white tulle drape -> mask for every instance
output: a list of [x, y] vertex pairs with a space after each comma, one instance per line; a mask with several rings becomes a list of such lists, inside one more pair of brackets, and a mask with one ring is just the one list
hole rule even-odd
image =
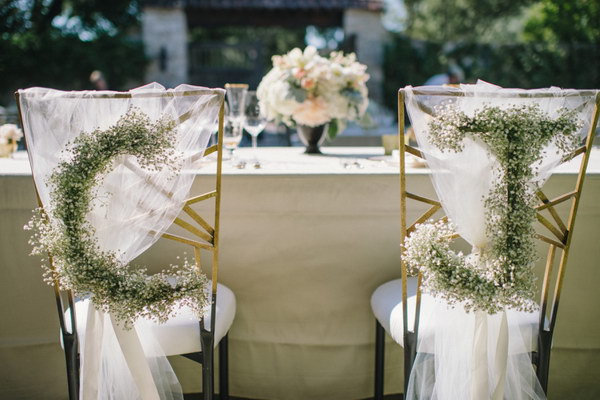
[[[424, 295], [416, 360], [411, 375], [407, 399], [455, 400], [510, 399], [545, 399], [532, 366], [529, 353], [536, 345], [532, 343], [538, 322], [537, 313], [525, 313], [507, 309], [492, 316], [482, 312], [465, 312], [463, 307], [448, 308], [443, 301]], [[554, 88], [534, 90], [505, 89], [483, 82], [474, 85], [462, 85], [458, 88], [434, 86], [414, 88], [406, 87], [406, 106], [417, 140], [431, 170], [434, 187], [445, 212], [457, 227], [457, 232], [476, 249], [485, 247], [491, 239], [486, 234], [484, 199], [491, 189], [495, 174], [501, 172], [497, 160], [487, 150], [482, 142], [467, 138], [462, 152], [442, 152], [429, 142], [428, 124], [433, 117], [436, 105], [452, 103], [469, 116], [486, 104], [498, 107], [536, 104], [551, 117], [556, 116], [559, 109], [577, 110], [582, 127], [579, 134], [583, 137], [587, 133], [595, 101], [595, 93]], [[561, 159], [555, 148], [548, 146], [531, 184], [542, 186]]]
[[[114, 160], [111, 170], [100, 183], [90, 211], [87, 216], [95, 230], [99, 245], [102, 250], [115, 252], [122, 261], [127, 263], [149, 248], [172, 223], [182, 209], [195, 177], [189, 170], [206, 148], [212, 133], [216, 131], [219, 109], [224, 97], [224, 90], [183, 85], [168, 90], [158, 84], [154, 83], [126, 92], [96, 91], [67, 92], [43, 88], [32, 88], [19, 91], [20, 104], [31, 166], [37, 189], [44, 208], [51, 211], [50, 196], [52, 188], [47, 182], [55, 167], [68, 156], [63, 152], [81, 133], [112, 127], [132, 106], [141, 111], [154, 121], [166, 115], [176, 121], [176, 151], [183, 159], [183, 167], [177, 175], [167, 168], [154, 172], [142, 169], [134, 156], [121, 156]], [[145, 329], [142, 322], [136, 323], [134, 329], [126, 330], [109, 315], [93, 308], [93, 298], [85, 304], [87, 318], [78, 322], [85, 334], [80, 346], [81, 356], [81, 399], [90, 399], [182, 399], [181, 387], [159, 345], [153, 338], [151, 329]]]

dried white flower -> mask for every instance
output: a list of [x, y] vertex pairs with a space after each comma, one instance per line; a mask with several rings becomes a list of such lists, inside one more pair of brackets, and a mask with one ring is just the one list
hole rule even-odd
[[551, 118], [537, 106], [512, 106], [505, 108], [485, 106], [469, 117], [451, 102], [436, 107], [435, 116], [429, 124], [429, 140], [442, 151], [460, 152], [463, 148], [463, 141], [467, 136], [482, 141], [493, 156], [498, 160], [501, 171], [485, 200], [486, 216], [486, 232], [491, 241], [487, 248], [465, 257], [450, 250], [450, 237], [454, 230], [450, 223], [439, 222], [420, 225], [405, 241], [404, 259], [413, 271], [419, 270], [424, 275], [424, 287], [430, 292], [446, 299], [452, 304], [462, 301], [466, 308], [495, 313], [506, 306], [524, 310], [534, 307], [533, 299], [535, 278], [532, 269], [536, 259], [533, 225], [536, 219], [534, 200], [535, 189], [530, 182], [543, 156], [543, 148], [550, 143], [554, 143], [562, 154], [567, 154], [576, 148], [580, 140], [577, 134], [580, 124], [574, 111], [559, 109], [556, 118]]
[[86, 213], [90, 211], [94, 188], [110, 170], [114, 158], [124, 154], [134, 155], [141, 166], [149, 171], [157, 171], [163, 168], [177, 169], [179, 165], [174, 149], [176, 122], [166, 116], [152, 124], [146, 114], [132, 107], [115, 125], [105, 130], [98, 130], [88, 133], [84, 132], [77, 138], [68, 151], [68, 157], [56, 167], [49, 179], [49, 184], [53, 187], [47, 216], [39, 208], [25, 229], [32, 230], [30, 242], [33, 246], [32, 254], [41, 255], [49, 254], [53, 256], [55, 270], [45, 264], [45, 280], [51, 284], [56, 278], [62, 288], [72, 290], [78, 294], [90, 293], [96, 305], [112, 314], [129, 326], [141, 316], [164, 322], [173, 312], [176, 304], [189, 305], [199, 316], [209, 301], [206, 289], [208, 283], [206, 276], [197, 272], [196, 267], [184, 260], [182, 267], [172, 266], [158, 274], [147, 276], [145, 268], [131, 268], [120, 261], [115, 252], [102, 251], [98, 245], [93, 226], [86, 220]]

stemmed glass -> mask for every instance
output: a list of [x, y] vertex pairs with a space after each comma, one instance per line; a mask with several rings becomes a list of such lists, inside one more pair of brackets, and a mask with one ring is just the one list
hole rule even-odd
[[266, 125], [266, 118], [262, 112], [261, 114], [260, 104], [255, 91], [248, 91], [246, 96], [245, 117], [245, 122], [244, 127], [249, 134], [251, 135], [253, 152], [255, 156], [255, 168], [260, 168], [260, 163], [256, 157], [257, 143], [257, 137], [264, 129]]
[[242, 138], [242, 133], [243, 131], [239, 125], [237, 119], [229, 116], [224, 118], [223, 135], [223, 144], [225, 148], [229, 151], [229, 158], [232, 163], [236, 162], [235, 161], [234, 151], [238, 146]]
[[240, 143], [242, 137], [245, 115], [244, 111], [245, 107], [246, 96], [248, 89], [248, 84], [232, 84], [228, 83], [225, 86], [227, 93], [227, 103], [225, 112], [224, 131], [223, 141], [225, 147], [229, 152], [231, 161], [234, 162], [234, 151]]

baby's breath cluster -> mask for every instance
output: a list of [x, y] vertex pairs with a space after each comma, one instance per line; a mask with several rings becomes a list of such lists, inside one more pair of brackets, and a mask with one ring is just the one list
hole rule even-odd
[[408, 264], [411, 274], [422, 273], [424, 286], [430, 294], [445, 299], [451, 306], [461, 301], [467, 311], [474, 309], [482, 309], [493, 314], [502, 308], [502, 304], [497, 302], [497, 283], [503, 271], [491, 264], [486, 254], [474, 253], [466, 256], [461, 252], [456, 252], [451, 249], [452, 237], [454, 233], [454, 226], [450, 222], [440, 221], [417, 225], [415, 230], [404, 242], [404, 261]]
[[71, 289], [77, 294], [91, 294], [96, 306], [112, 314], [128, 326], [141, 316], [161, 321], [166, 320], [173, 312], [176, 303], [190, 306], [199, 314], [208, 301], [205, 289], [208, 280], [186, 261], [180, 267], [173, 265], [157, 274], [147, 276], [145, 268], [131, 268], [120, 260], [115, 252], [100, 250], [93, 227], [87, 220], [86, 215], [91, 209], [94, 196], [94, 189], [110, 171], [115, 158], [122, 155], [133, 155], [145, 170], [157, 171], [162, 168], [178, 169], [178, 160], [174, 148], [176, 122], [167, 116], [153, 122], [139, 109], [131, 108], [114, 125], [105, 130], [97, 130], [79, 135], [70, 147], [66, 159], [57, 166], [51, 175], [48, 182], [52, 190], [47, 215], [39, 208], [26, 228], [33, 231], [30, 242], [33, 246], [33, 254], [39, 255], [52, 254], [53, 264], [44, 265], [46, 282], [52, 283], [56, 278], [63, 289]]
[[430, 291], [445, 298], [451, 302], [463, 301], [466, 308], [494, 313], [506, 306], [523, 310], [531, 309], [534, 292], [534, 275], [532, 269], [536, 256], [533, 225], [536, 219], [534, 204], [535, 189], [531, 182], [542, 159], [544, 148], [551, 143], [555, 144], [560, 154], [569, 154], [579, 143], [577, 132], [581, 127], [574, 111], [560, 109], [554, 118], [546, 114], [536, 105], [516, 105], [505, 108], [486, 105], [471, 116], [459, 110], [453, 102], [436, 106], [435, 117], [429, 124], [430, 142], [443, 151], [461, 152], [466, 138], [479, 140], [485, 144], [489, 153], [497, 159], [500, 169], [489, 193], [484, 199], [486, 222], [486, 233], [491, 240], [487, 247], [466, 257], [450, 250], [450, 239], [453, 229], [444, 223], [420, 225], [405, 243], [405, 258], [410, 266], [423, 272], [425, 287]]

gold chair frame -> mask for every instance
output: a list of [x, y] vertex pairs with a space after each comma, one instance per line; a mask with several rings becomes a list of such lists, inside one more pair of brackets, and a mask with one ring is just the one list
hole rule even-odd
[[[536, 374], [545, 393], [547, 393], [551, 346], [573, 232], [587, 168], [600, 112], [600, 92], [588, 91], [579, 91], [572, 95], [596, 95], [596, 101], [590, 128], [585, 140], [585, 144], [563, 159], [561, 163], [583, 154], [579, 168], [575, 189], [552, 199], [548, 198], [541, 189], [536, 193], [541, 203], [536, 207], [537, 219], [554, 237], [538, 234], [537, 239], [549, 245], [541, 291], [537, 348], [531, 355], [532, 362], [536, 369]], [[405, 143], [405, 89], [399, 89], [398, 94], [398, 133], [400, 160], [400, 235], [402, 244], [407, 236], [414, 230], [416, 225], [425, 222], [443, 208], [439, 201], [406, 191], [406, 152], [425, 161], [424, 156], [419, 149]], [[417, 276], [417, 288], [414, 309], [414, 326], [410, 327], [408, 323], [403, 323], [404, 353], [404, 394], [406, 392], [412, 367], [416, 358], [420, 315], [422, 274]], [[377, 321], [376, 332], [375, 390], [375, 400], [383, 400], [385, 330]], [[409, 312], [407, 286], [408, 270], [402, 256], [400, 260], [402, 284], [402, 313], [403, 321], [408, 321]], [[426, 211], [411, 224], [407, 225], [407, 202], [408, 198], [430, 206]], [[566, 224], [554, 207], [571, 199], [571, 205]], [[429, 90], [425, 93], [413, 88], [413, 94], [421, 94], [445, 96], [463, 96], [463, 92], [447, 91], [433, 92]], [[507, 97], [552, 97], [550, 94], [538, 93], [536, 94], [507, 94]], [[558, 270], [553, 275], [557, 251], [561, 252]], [[554, 223], [540, 213], [544, 210], [548, 211]], [[549, 292], [554, 280], [553, 295], [549, 302]]]
[[[219, 241], [222, 183], [223, 139], [224, 107], [225, 93], [218, 99], [220, 106], [218, 121], [218, 139], [216, 144], [206, 148], [201, 157], [217, 152], [217, 167], [214, 190], [187, 199], [182, 211], [190, 218], [191, 222], [184, 220], [181, 214], [173, 222], [193, 236], [191, 238], [164, 232], [163, 238], [192, 246], [194, 253], [196, 271], [201, 274], [201, 249], [212, 253], [212, 285], [210, 329], [206, 329], [203, 318], [199, 320], [201, 352], [184, 354], [182, 356], [202, 364], [203, 400], [212, 400], [214, 396], [214, 339], [216, 312], [219, 254]], [[74, 296], [71, 290], [61, 291], [57, 276], [55, 274], [53, 288], [58, 314], [66, 361], [69, 400], [79, 399], [79, 374], [80, 370], [79, 355], [79, 345]], [[228, 333], [219, 342], [219, 383], [220, 399], [227, 400], [229, 396], [228, 373]], [[214, 226], [211, 225], [191, 206], [210, 199], [214, 199]], [[212, 88], [179, 92], [137, 94], [136, 97], [162, 97], [185, 96], [216, 93]], [[131, 93], [97, 93], [93, 98], [132, 98]], [[15, 93], [21, 126], [24, 127], [20, 102], [20, 93]], [[34, 183], [39, 208], [43, 207], [34, 178]], [[69, 313], [72, 326], [67, 326], [65, 319], [65, 312]], [[180, 116], [179, 121], [183, 122], [191, 116], [190, 112]], [[49, 254], [49, 265], [54, 271], [53, 255]], [[136, 172], [135, 167], [128, 163], [127, 167]], [[171, 197], [170, 192], [164, 195]]]

